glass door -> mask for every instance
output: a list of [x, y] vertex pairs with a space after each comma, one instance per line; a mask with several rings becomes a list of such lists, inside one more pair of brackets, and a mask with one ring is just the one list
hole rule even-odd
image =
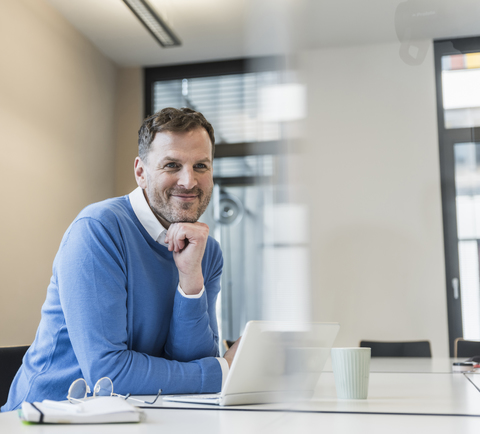
[[[479, 261], [480, 237], [480, 143], [455, 143], [454, 148], [455, 170], [455, 197], [457, 221], [458, 253], [459, 257], [459, 279], [462, 288], [461, 299], [463, 338], [470, 340], [480, 340], [480, 284], [479, 271], [480, 265]], [[460, 290], [459, 289], [459, 281], [453, 284]]]
[[450, 355], [454, 356], [454, 339], [461, 337], [472, 340], [480, 340], [480, 206], [480, 38], [435, 41], [435, 58], [440, 167], [441, 171], [442, 200], [447, 298]]

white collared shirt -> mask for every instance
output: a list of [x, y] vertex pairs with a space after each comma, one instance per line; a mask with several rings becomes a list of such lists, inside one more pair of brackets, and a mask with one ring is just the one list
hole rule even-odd
[[[167, 231], [156, 217], [150, 207], [145, 197], [141, 187], [138, 187], [129, 194], [129, 200], [135, 214], [142, 225], [151, 237], [158, 243], [168, 248], [168, 244], [165, 241]], [[216, 358], [219, 362], [222, 370], [222, 388], [229, 370], [228, 362], [223, 358]], [[183, 297], [195, 299], [201, 297], [205, 291], [205, 287], [203, 287], [199, 294], [191, 295], [186, 295], [178, 284], [177, 289]]]

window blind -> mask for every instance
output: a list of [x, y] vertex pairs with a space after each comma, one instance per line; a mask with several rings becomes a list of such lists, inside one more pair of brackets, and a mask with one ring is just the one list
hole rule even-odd
[[259, 97], [260, 91], [263, 87], [279, 83], [279, 73], [275, 71], [263, 71], [250, 73], [160, 81], [155, 82], [153, 89], [153, 103], [155, 111], [168, 107], [189, 107], [202, 113], [215, 128], [216, 144], [241, 143], [249, 143], [276, 140], [280, 139], [280, 126], [278, 122], [266, 122], [262, 121], [259, 110]]

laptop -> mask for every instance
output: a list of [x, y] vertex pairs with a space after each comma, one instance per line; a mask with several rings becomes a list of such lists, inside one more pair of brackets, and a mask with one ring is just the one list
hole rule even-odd
[[216, 394], [172, 395], [163, 396], [163, 401], [208, 404], [224, 406], [284, 402], [311, 398], [320, 375], [329, 356], [334, 341], [339, 330], [339, 323], [290, 323], [259, 321], [249, 321], [246, 326], [228, 375], [221, 392]]

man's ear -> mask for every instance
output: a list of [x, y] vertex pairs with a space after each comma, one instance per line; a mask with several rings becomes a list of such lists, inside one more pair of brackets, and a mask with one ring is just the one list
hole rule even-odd
[[138, 186], [144, 189], [147, 187], [147, 182], [146, 175], [145, 166], [143, 162], [140, 158], [141, 157], [136, 157], [134, 164], [134, 168], [135, 178]]

